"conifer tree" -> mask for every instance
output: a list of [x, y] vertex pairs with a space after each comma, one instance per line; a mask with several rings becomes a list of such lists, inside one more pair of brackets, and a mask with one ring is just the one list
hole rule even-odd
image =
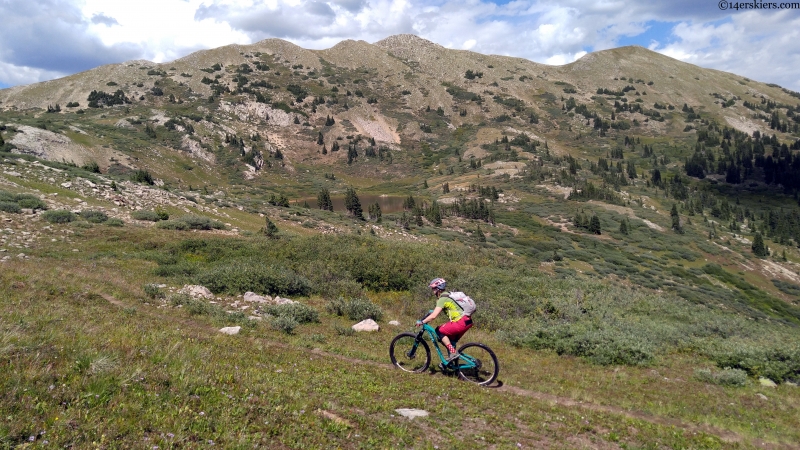
[[324, 210], [333, 211], [333, 206], [331, 198], [330, 193], [327, 188], [322, 188], [318, 194], [317, 201], [318, 208]]
[[672, 229], [681, 235], [684, 232], [681, 226], [676, 204], [673, 204], [672, 208], [670, 213], [672, 222]]
[[768, 254], [768, 249], [763, 240], [761, 233], [756, 233], [751, 248], [753, 254], [759, 257], [766, 257]]
[[363, 211], [358, 197], [354, 188], [350, 187], [346, 190], [345, 199], [345, 207], [355, 218], [363, 220]]
[[374, 204], [370, 205], [368, 210], [369, 220], [373, 220], [377, 223], [382, 223], [382, 213], [380, 205], [377, 201]]
[[319, 145], [324, 145], [324, 140], [323, 135], [320, 131], [318, 134], [317, 143]]
[[481, 231], [480, 225], [478, 225], [475, 234], [476, 240], [479, 242], [486, 242], [486, 237], [482, 230]]
[[441, 212], [437, 202], [433, 201], [432, 205], [426, 212], [426, 216], [430, 222], [437, 226], [442, 226], [442, 221]]
[[627, 218], [625, 218], [621, 221], [619, 229], [620, 233], [627, 235], [629, 234], [628, 222]]
[[600, 235], [601, 233], [601, 226], [599, 218], [596, 214], [594, 215], [593, 215], [590, 221], [589, 227], [589, 231], [594, 234]]
[[265, 219], [265, 227], [261, 230], [264, 235], [270, 238], [277, 238], [278, 230], [277, 226], [267, 217]]

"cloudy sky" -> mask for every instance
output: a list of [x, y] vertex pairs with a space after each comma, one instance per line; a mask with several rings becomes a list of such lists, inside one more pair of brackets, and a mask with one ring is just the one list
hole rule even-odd
[[744, 10], [720, 9], [725, 0], [678, 0], [654, 2], [619, 0], [469, 0], [447, 1], [415, 0], [81, 0], [0, 0], [0, 88], [56, 78], [102, 65], [136, 59], [167, 62], [195, 51], [234, 43], [247, 44], [275, 36], [306, 48], [323, 49], [349, 38], [375, 42], [393, 34], [412, 33], [449, 48], [521, 57], [546, 64], [566, 64], [589, 52], [626, 45], [639, 45], [690, 63], [731, 72], [800, 91], [800, 9]]

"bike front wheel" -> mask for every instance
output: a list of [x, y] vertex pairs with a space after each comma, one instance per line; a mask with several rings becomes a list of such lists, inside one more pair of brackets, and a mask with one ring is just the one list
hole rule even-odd
[[459, 378], [484, 386], [492, 383], [496, 380], [499, 373], [499, 363], [497, 358], [493, 351], [486, 345], [478, 343], [467, 343], [458, 350], [461, 355], [458, 361], [458, 365], [457, 370]]
[[418, 339], [416, 333], [407, 332], [397, 335], [391, 342], [389, 351], [391, 360], [394, 365], [404, 371], [418, 373], [423, 372], [429, 367], [431, 360], [431, 351], [426, 341], [422, 339]]

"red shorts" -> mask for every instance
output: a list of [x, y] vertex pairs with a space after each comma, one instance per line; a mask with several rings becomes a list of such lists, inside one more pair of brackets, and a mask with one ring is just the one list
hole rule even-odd
[[464, 316], [456, 322], [448, 322], [436, 328], [437, 334], [441, 340], [441, 336], [447, 336], [453, 341], [457, 341], [472, 327], [473, 323], [472, 319], [468, 316]]

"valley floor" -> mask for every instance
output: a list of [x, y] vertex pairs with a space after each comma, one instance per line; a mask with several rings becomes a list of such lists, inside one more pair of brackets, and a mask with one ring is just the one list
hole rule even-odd
[[[597, 366], [580, 359], [510, 346], [478, 328], [468, 338], [485, 342], [495, 349], [501, 361], [500, 383], [493, 388], [479, 388], [440, 374], [408, 375], [390, 367], [387, 346], [394, 334], [411, 327], [417, 309], [409, 308], [408, 294], [402, 292], [375, 294], [373, 300], [383, 308], [385, 320], [398, 319], [401, 327], [385, 325], [377, 333], [349, 333], [349, 320], [325, 312], [326, 301], [316, 296], [299, 301], [320, 310], [320, 322], [299, 326], [292, 335], [275, 330], [262, 321], [249, 320], [236, 337], [216, 332], [231, 321], [142, 296], [142, 285], [158, 280], [143, 252], [150, 244], [180, 239], [180, 234], [139, 227], [74, 229], [69, 240], [52, 240], [1, 263], [0, 280], [4, 293], [0, 302], [0, 392], [0, 445], [8, 448], [23, 445], [116, 448], [238, 447], [299, 448], [451, 448], [465, 445], [474, 448], [796, 448], [800, 438], [800, 389], [787, 384], [767, 388], [751, 381], [746, 387], [730, 388], [701, 383], [693, 375], [695, 368], [713, 365], [689, 354], [672, 354], [647, 367]], [[397, 408], [417, 408], [429, 411], [429, 417], [410, 420], [397, 414]], [[238, 301], [224, 296], [216, 299], [222, 305]]]

